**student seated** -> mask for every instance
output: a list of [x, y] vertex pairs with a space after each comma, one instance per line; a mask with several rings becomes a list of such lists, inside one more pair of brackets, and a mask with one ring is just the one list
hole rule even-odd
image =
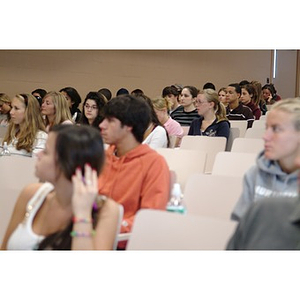
[[[121, 228], [122, 233], [130, 232], [136, 212], [142, 208], [148, 208], [165, 210], [169, 198], [170, 182], [170, 174], [168, 166], [164, 158], [146, 144], [142, 144], [145, 130], [147, 129], [151, 120], [151, 113], [150, 108], [144, 100], [128, 95], [123, 95], [111, 99], [106, 105], [104, 109], [104, 121], [100, 124], [101, 134], [105, 143], [110, 145], [106, 152], [106, 160], [104, 169], [99, 178], [99, 193], [110, 197], [124, 206], [124, 216]], [[126, 246], [126, 242], [120, 242], [118, 248], [123, 250]]]
[[280, 100], [281, 100], [281, 97], [278, 95], [274, 85], [270, 83], [271, 84], [265, 84], [262, 88], [262, 96], [267, 105], [271, 105]]
[[63, 124], [74, 124], [71, 115], [66, 98], [63, 94], [59, 92], [58, 92], [53, 91], [49, 92], [44, 96], [41, 108], [41, 112], [44, 117], [46, 127], [46, 131], [49, 132], [54, 125]]
[[267, 198], [281, 197], [294, 199], [298, 199], [298, 186], [297, 182], [298, 174], [298, 168], [294, 161], [297, 155], [298, 147], [300, 140], [300, 98], [295, 98], [278, 101], [267, 115], [266, 120], [266, 130], [264, 136], [264, 149], [257, 157], [256, 165], [250, 168], [246, 173], [244, 177], [243, 191], [232, 213], [232, 219], [236, 220], [240, 220], [253, 202], [258, 202]]
[[98, 196], [98, 177], [104, 162], [104, 152], [102, 139], [97, 129], [87, 125], [78, 126], [58, 125], [53, 127], [48, 137], [45, 149], [37, 154], [36, 175], [42, 183], [36, 183], [26, 186], [21, 193], [17, 201], [2, 244], [2, 249], [13, 250], [32, 250], [36, 249], [57, 250], [112, 250], [115, 242], [115, 238], [119, 228], [119, 207], [113, 200]]
[[190, 126], [191, 122], [196, 118], [199, 118], [199, 116], [196, 109], [195, 110], [194, 102], [196, 99], [198, 93], [198, 89], [196, 87], [192, 86], [184, 86], [181, 92], [180, 99], [180, 106], [176, 108], [178, 109], [173, 110], [170, 116], [182, 126]]
[[242, 104], [249, 107], [252, 111], [253, 114], [255, 118], [255, 120], [259, 120], [261, 116], [261, 111], [259, 107], [254, 102], [254, 101], [256, 98], [256, 90], [253, 84], [247, 84], [243, 86], [241, 86], [242, 93], [240, 99]]
[[69, 107], [72, 118], [72, 121], [75, 123], [79, 123], [81, 118], [81, 114], [82, 114], [79, 108], [78, 108], [81, 103], [81, 98], [78, 92], [75, 88], [71, 87], [66, 87], [58, 91], [64, 95], [67, 101], [67, 103]]
[[172, 136], [176, 137], [175, 147], [179, 146], [184, 133], [183, 129], [179, 123], [171, 118], [168, 112], [172, 105], [171, 101], [166, 98], [159, 97], [152, 99], [152, 101], [153, 107], [157, 117], [160, 122], [165, 128], [168, 133], [169, 137]]
[[231, 85], [230, 83], [226, 89], [226, 99], [228, 103], [227, 107], [226, 108], [226, 115], [229, 121], [230, 120], [246, 120], [247, 122], [247, 128], [251, 128], [254, 121], [254, 117], [251, 109], [240, 102], [239, 102], [241, 94], [241, 88], [239, 84], [235, 83], [232, 84]]
[[89, 92], [86, 96], [86, 97], [83, 104], [83, 109], [80, 121], [80, 124], [87, 124], [96, 128], [99, 129], [99, 125], [102, 121], [103, 119], [103, 115], [102, 111], [107, 101], [106, 99], [101, 93], [97, 92]]
[[162, 93], [162, 97], [166, 99], [167, 101], [171, 103], [170, 107], [168, 112], [171, 113], [177, 109], [180, 106], [179, 101], [179, 97], [180, 93], [175, 86], [167, 86], [163, 89]]
[[32, 94], [17, 94], [12, 100], [10, 113], [11, 119], [7, 130], [2, 142], [2, 147], [6, 141], [10, 153], [14, 155], [31, 156], [35, 156], [40, 150], [44, 149], [48, 134], [47, 134], [40, 111], [40, 107], [38, 102]]
[[216, 136], [222, 136], [228, 139], [230, 132], [230, 124], [226, 116], [226, 112], [225, 108], [222, 103], [220, 103], [218, 95], [216, 91], [211, 89], [206, 89], [199, 92], [196, 99], [194, 103], [196, 107], [198, 113], [200, 117], [192, 121], [189, 130], [188, 135], [193, 135]]
[[143, 142], [141, 143], [149, 145], [152, 149], [163, 148], [168, 148], [169, 146], [169, 137], [168, 133], [166, 129], [160, 121], [154, 109], [153, 104], [151, 100], [148, 96], [144, 95], [142, 95], [137, 98], [143, 99], [148, 105], [149, 105], [151, 114], [151, 118], [150, 123], [149, 123], [147, 128], [144, 133]]
[[[288, 197], [288, 195], [275, 195], [253, 203], [247, 212], [241, 219], [234, 233], [227, 244], [227, 250], [300, 250], [300, 225], [299, 227], [300, 220], [299, 183], [298, 185], [298, 197]], [[300, 169], [300, 144], [298, 143], [297, 148], [297, 152], [294, 163]], [[300, 138], [298, 130], [298, 141]]]

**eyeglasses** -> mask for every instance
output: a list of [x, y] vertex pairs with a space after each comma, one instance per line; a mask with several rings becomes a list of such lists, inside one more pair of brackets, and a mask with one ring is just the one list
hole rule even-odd
[[209, 102], [207, 101], [203, 101], [195, 100], [194, 103], [195, 105], [199, 105], [204, 104]]
[[94, 110], [98, 109], [98, 107], [94, 105], [92, 106], [91, 106], [87, 104], [84, 105], [84, 106], [86, 110], [90, 110], [88, 109]]

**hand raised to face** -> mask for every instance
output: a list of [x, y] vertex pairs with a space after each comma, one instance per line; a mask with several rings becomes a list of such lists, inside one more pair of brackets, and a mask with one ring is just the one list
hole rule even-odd
[[84, 177], [81, 168], [77, 168], [75, 173], [72, 177], [73, 189], [72, 203], [73, 211], [73, 216], [80, 218], [89, 218], [91, 215], [92, 207], [98, 193], [98, 179], [96, 170], [94, 170], [87, 164], [85, 164], [84, 171]]

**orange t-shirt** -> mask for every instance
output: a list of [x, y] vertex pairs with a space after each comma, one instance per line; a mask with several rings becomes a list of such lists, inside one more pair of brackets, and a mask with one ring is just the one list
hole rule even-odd
[[124, 206], [124, 214], [121, 229], [121, 233], [130, 232], [136, 212], [142, 208], [160, 209], [165, 210], [169, 198], [170, 188], [170, 175], [169, 168], [164, 158], [154, 150], [147, 145], [142, 144], [120, 157], [115, 156], [115, 146], [110, 146], [106, 151], [106, 160], [104, 168], [99, 177], [99, 194], [107, 196]]

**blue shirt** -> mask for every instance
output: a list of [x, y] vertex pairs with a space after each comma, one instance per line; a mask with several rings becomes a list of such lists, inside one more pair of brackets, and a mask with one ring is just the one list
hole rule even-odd
[[219, 121], [216, 118], [213, 123], [207, 127], [204, 131], [201, 131], [202, 122], [204, 118], [201, 115], [200, 118], [193, 120], [190, 126], [189, 130], [188, 135], [194, 135], [215, 136], [221, 136], [226, 137], [227, 141], [230, 133], [230, 125], [229, 121], [225, 120]]

